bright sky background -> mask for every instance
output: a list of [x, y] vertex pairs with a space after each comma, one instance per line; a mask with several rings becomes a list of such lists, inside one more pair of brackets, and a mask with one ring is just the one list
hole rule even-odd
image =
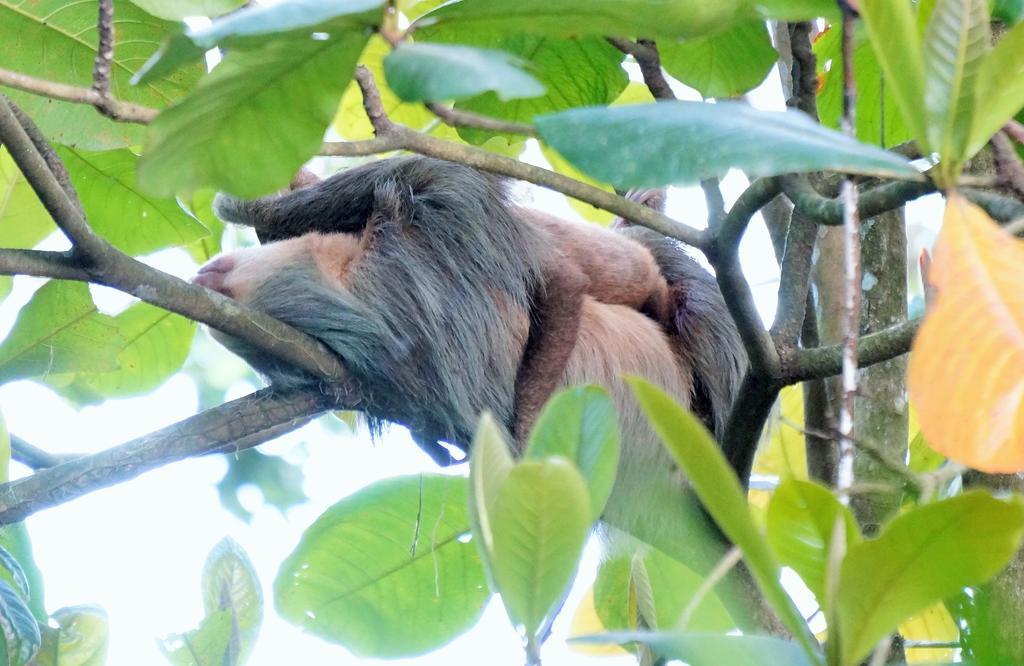
[[[201, 619], [200, 572], [208, 551], [227, 534], [243, 545], [259, 571], [267, 603], [263, 627], [250, 665], [375, 663], [350, 656], [344, 649], [309, 636], [277, 617], [272, 607], [270, 587], [279, 564], [297, 543], [302, 531], [331, 504], [375, 480], [395, 475], [438, 471], [434, 464], [413, 445], [404, 429], [394, 428], [375, 446], [366, 434], [340, 436], [315, 422], [260, 449], [304, 462], [306, 503], [282, 515], [275, 509], [261, 506], [256, 492], [242, 498], [255, 515], [248, 525], [221, 508], [214, 485], [227, 468], [224, 459], [215, 457], [179, 462], [31, 517], [28, 521], [37, 561], [45, 576], [47, 608], [52, 612], [64, 606], [94, 602], [108, 611], [111, 625], [110, 665], [166, 663], [156, 646], [157, 637], [194, 628]], [[192, 378], [180, 373], [150, 395], [76, 410], [51, 390], [27, 380], [0, 386], [0, 403], [10, 431], [51, 452], [95, 452], [195, 414], [199, 403]], [[444, 665], [479, 662], [484, 657], [491, 666], [519, 666], [524, 662], [519, 642], [498, 602], [491, 602], [480, 625], [442, 650], [413, 660], [388, 662]], [[758, 217], [741, 245], [741, 260], [764, 319], [773, 317], [778, 274], [765, 227]], [[934, 199], [910, 206], [912, 257], [932, 241], [941, 206]], [[678, 188], [669, 195], [668, 215], [683, 221], [702, 224], [707, 211], [699, 188]], [[542, 655], [549, 664], [593, 663], [568, 651], [564, 642], [572, 612], [562, 615]], [[0, 307], [0, 336], [7, 333], [17, 312], [42, 281], [19, 276], [12, 294]], [[523, 187], [523, 201], [568, 218], [576, 215], [563, 198], [547, 191]], [[184, 279], [193, 275], [196, 266], [180, 251], [169, 251], [150, 257], [149, 262]], [[776, 73], [749, 98], [756, 107], [777, 109], [783, 106]], [[568, 608], [574, 609], [597, 567], [600, 550], [592, 543]], [[130, 301], [103, 288], [95, 290], [100, 307], [116, 311]], [[742, 175], [734, 172], [723, 181], [727, 202], [733, 201], [747, 184]], [[243, 395], [255, 387], [242, 384], [231, 389], [233, 396]], [[541, 159], [535, 145], [526, 156], [533, 161]], [[695, 92], [679, 89], [680, 95], [695, 100]], [[602, 663], [634, 663], [623, 657]], [[14, 474], [26, 473], [16, 464]]]

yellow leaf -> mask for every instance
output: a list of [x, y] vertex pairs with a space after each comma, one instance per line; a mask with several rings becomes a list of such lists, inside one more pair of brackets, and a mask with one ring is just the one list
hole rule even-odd
[[1024, 244], [1003, 231], [979, 208], [954, 191], [948, 197], [942, 230], [936, 244], [928, 282], [938, 292], [914, 344], [908, 372], [908, 385], [925, 437], [933, 449], [960, 463], [988, 472], [1015, 472], [1024, 470], [1024, 293]]
[[[607, 633], [607, 629], [600, 620], [595, 607], [593, 586], [591, 587], [581, 601], [573, 616], [569, 633], [570, 637], [593, 635]], [[629, 653], [618, 645], [608, 644], [601, 645], [597, 644], [570, 643], [570, 649], [574, 652], [595, 656], [621, 655]]]
[[[907, 640], [934, 642], [954, 642], [958, 640], [959, 634], [953, 619], [942, 603], [938, 603], [922, 612], [911, 617], [899, 626], [899, 633]], [[929, 648], [910, 648], [906, 650], [907, 663], [949, 663], [955, 661], [955, 651], [951, 648]]]
[[773, 475], [783, 478], [793, 478], [804, 480], [808, 478], [807, 470], [805, 440], [802, 430], [804, 419], [803, 392], [800, 384], [786, 387], [782, 390], [765, 432], [766, 442], [762, 441], [755, 456], [753, 470], [754, 474]]

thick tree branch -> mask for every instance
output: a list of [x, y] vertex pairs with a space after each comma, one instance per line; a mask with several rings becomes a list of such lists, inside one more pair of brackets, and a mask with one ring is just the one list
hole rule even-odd
[[735, 399], [721, 444], [724, 453], [730, 464], [743, 484], [747, 484], [750, 477], [754, 455], [765, 423], [775, 402], [782, 384], [777, 381], [752, 372], [748, 372]]
[[[843, 205], [841, 201], [823, 196], [816, 191], [805, 175], [788, 176], [783, 179], [783, 188], [788, 198], [793, 202], [795, 209], [818, 224], [830, 226], [841, 226], [843, 222]], [[899, 208], [908, 202], [936, 191], [934, 184], [927, 182], [905, 181], [895, 181], [861, 192], [858, 197], [858, 213], [863, 218], [871, 218], [885, 212]]]
[[[921, 319], [915, 319], [860, 337], [857, 342], [857, 351], [859, 367], [866, 367], [892, 359], [909, 352], [914, 337], [920, 324]], [[825, 378], [839, 374], [842, 368], [841, 344], [796, 351], [791, 362], [784, 364], [780, 379], [785, 384], [793, 384], [811, 379]]]
[[132, 479], [144, 472], [174, 461], [211, 452], [249, 448], [302, 425], [319, 413], [337, 405], [329, 404], [323, 396], [307, 393], [278, 394], [268, 388], [211, 409], [163, 429], [113, 448], [39, 471], [31, 476], [0, 486], [0, 524], [15, 523], [40, 510], [60, 504], [95, 490]]
[[33, 120], [17, 105], [7, 96], [0, 94], [0, 98], [6, 102], [36, 149], [42, 157], [69, 199], [84, 218], [84, 213], [76, 191], [64, 164]]
[[776, 315], [771, 331], [772, 336], [781, 354], [796, 347], [805, 321], [805, 315], [811, 272], [813, 265], [813, 253], [816, 242], [818, 229], [815, 223], [799, 213], [795, 213], [791, 216], [780, 268], [780, 279]]
[[774, 343], [765, 329], [748, 284], [742, 273], [738, 258], [739, 243], [748, 226], [753, 215], [780, 193], [780, 184], [777, 178], [763, 178], [754, 181], [740, 196], [727, 215], [712, 244], [707, 244], [706, 253], [716, 272], [716, 277], [730, 313], [735, 321], [750, 360], [752, 373], [769, 377], [774, 375], [779, 367], [779, 357]]
[[159, 110], [132, 103], [111, 99], [106, 103], [95, 89], [64, 84], [0, 68], [0, 85], [6, 86], [36, 95], [73, 103], [89, 105], [96, 107], [105, 106], [109, 112], [109, 117], [120, 122], [143, 124], [149, 123], [158, 115]]

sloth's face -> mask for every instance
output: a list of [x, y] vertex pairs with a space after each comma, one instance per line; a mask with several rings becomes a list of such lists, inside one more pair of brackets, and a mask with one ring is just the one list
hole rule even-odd
[[311, 233], [299, 237], [244, 249], [218, 256], [201, 267], [191, 281], [242, 302], [248, 302], [255, 290], [270, 278], [281, 273], [291, 267], [311, 265], [327, 285], [342, 287], [346, 276], [360, 252], [360, 235], [344, 233], [326, 234]]

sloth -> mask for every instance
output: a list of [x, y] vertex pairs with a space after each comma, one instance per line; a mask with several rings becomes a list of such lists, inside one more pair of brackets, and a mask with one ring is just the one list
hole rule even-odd
[[[374, 424], [396, 422], [408, 427], [419, 445], [440, 463], [451, 462], [445, 443], [468, 451], [480, 413], [490, 411], [520, 447], [541, 406], [556, 387], [590, 382], [607, 388], [619, 411], [623, 450], [621, 472], [641, 480], [653, 466], [668, 467], [667, 457], [623, 381], [624, 375], [642, 375], [698, 414], [713, 432], [720, 434], [747, 361], [714, 278], [670, 239], [620, 221], [615, 230], [563, 220], [511, 203], [504, 180], [461, 165], [415, 155], [374, 161], [279, 195], [248, 202], [219, 194], [214, 209], [224, 221], [254, 227], [265, 244], [223, 255], [202, 266], [194, 281], [269, 314], [313, 336], [338, 355], [364, 400], [360, 407]], [[330, 392], [322, 382], [228, 335], [214, 336], [279, 387], [312, 386]], [[660, 205], [660, 198], [645, 195], [650, 205]]]

